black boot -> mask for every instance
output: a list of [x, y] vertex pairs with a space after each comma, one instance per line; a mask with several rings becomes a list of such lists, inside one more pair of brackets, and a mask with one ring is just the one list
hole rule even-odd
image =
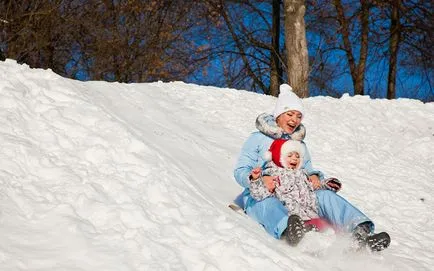
[[366, 240], [367, 247], [371, 249], [371, 251], [381, 251], [385, 249], [390, 245], [391, 239], [388, 233], [384, 232], [380, 232], [380, 233], [369, 235]]
[[288, 219], [287, 228], [284, 233], [285, 237], [290, 246], [295, 246], [301, 241], [304, 236], [305, 232], [304, 227], [304, 223], [302, 219], [297, 215], [290, 215]]
[[371, 234], [370, 229], [370, 222], [360, 223], [354, 230], [353, 233], [353, 237], [356, 243], [357, 250], [360, 250], [367, 246], [371, 251], [379, 251], [383, 250], [389, 246], [391, 240], [389, 234], [383, 232], [375, 234]]
[[355, 246], [356, 250], [362, 250], [366, 245], [367, 237], [369, 236], [370, 232], [370, 223], [366, 222], [358, 225], [356, 227], [353, 231], [353, 239], [355, 242]]

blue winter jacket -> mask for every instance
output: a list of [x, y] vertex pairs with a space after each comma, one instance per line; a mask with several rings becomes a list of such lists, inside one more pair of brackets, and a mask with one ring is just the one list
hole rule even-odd
[[[248, 138], [243, 145], [237, 162], [234, 171], [234, 176], [237, 182], [244, 188], [248, 189], [249, 185], [249, 176], [253, 168], [264, 165], [267, 162], [264, 157], [265, 154], [268, 150], [273, 140], [278, 138], [291, 139], [291, 135], [280, 132], [278, 134], [275, 122], [271, 115], [265, 114], [261, 114], [256, 121], [256, 125], [259, 131], [253, 132]], [[301, 141], [305, 149], [305, 153], [302, 166], [306, 171], [308, 175], [318, 175], [321, 180], [324, 178], [323, 172], [316, 170], [312, 167], [311, 157], [305, 143]], [[304, 139], [304, 131], [303, 132], [302, 136]], [[244, 195], [248, 194], [245, 190]], [[301, 124], [301, 128], [304, 130], [304, 128]], [[301, 138], [297, 138], [296, 140], [301, 140]], [[295, 136], [293, 133], [293, 140]]]
[[[249, 176], [254, 167], [263, 166], [267, 162], [264, 158], [265, 153], [267, 152], [271, 144], [274, 139], [258, 131], [251, 134], [246, 141], [243, 146], [234, 170], [234, 176], [236, 180], [242, 187], [247, 188], [249, 187]], [[323, 180], [323, 174], [321, 171], [313, 169], [311, 161], [311, 157], [306, 146], [304, 142], [302, 142], [305, 149], [305, 153], [302, 168], [304, 168], [309, 176], [317, 174]]]

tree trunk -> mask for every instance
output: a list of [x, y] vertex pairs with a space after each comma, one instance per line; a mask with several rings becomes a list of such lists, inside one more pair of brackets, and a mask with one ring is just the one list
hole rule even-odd
[[270, 55], [271, 59], [270, 85], [270, 89], [268, 94], [277, 97], [279, 93], [280, 80], [282, 71], [281, 71], [279, 59], [280, 45], [280, 0], [273, 0], [272, 17], [272, 43]]
[[400, 36], [400, 25], [399, 18], [400, 0], [396, 0], [391, 2], [392, 8], [391, 18], [390, 35], [390, 41], [389, 48], [390, 52], [389, 67], [388, 79], [387, 94], [387, 99], [396, 99], [396, 84], [397, 62], [398, 52], [399, 48]]
[[300, 97], [306, 97], [309, 95], [308, 86], [308, 68], [309, 70], [308, 55], [304, 18], [305, 12], [305, 0], [284, 0], [285, 31], [285, 40], [287, 56], [287, 66], [288, 82], [293, 88], [295, 93]]
[[343, 46], [346, 53], [349, 65], [351, 76], [353, 81], [354, 93], [356, 95], [364, 95], [364, 81], [366, 68], [366, 64], [368, 49], [369, 20], [369, 0], [361, 0], [361, 12], [360, 16], [361, 34], [360, 51], [359, 58], [359, 62], [357, 65], [353, 52], [350, 37], [349, 23], [345, 16], [343, 6], [341, 0], [334, 0], [334, 4], [336, 9], [337, 15], [337, 19], [340, 25], [339, 31], [342, 37], [343, 41]]
[[357, 82], [355, 91], [355, 95], [364, 95], [364, 82], [366, 70], [366, 64], [368, 52], [368, 47], [369, 41], [368, 43], [369, 27], [369, 0], [361, 0], [362, 8], [360, 18], [361, 16], [361, 38], [360, 55], [356, 78], [357, 78]]

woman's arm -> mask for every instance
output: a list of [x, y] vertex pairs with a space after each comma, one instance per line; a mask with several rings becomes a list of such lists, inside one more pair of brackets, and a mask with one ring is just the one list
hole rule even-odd
[[237, 162], [235, 166], [234, 172], [234, 176], [238, 184], [245, 188], [249, 188], [249, 179], [250, 173], [253, 168], [260, 166], [259, 164], [260, 158], [259, 160], [260, 151], [261, 137], [264, 137], [259, 133], [252, 133], [248, 138], [243, 145]]
[[302, 167], [303, 168], [304, 168], [308, 176], [316, 175], [321, 181], [324, 177], [324, 174], [320, 171], [313, 168], [311, 160], [311, 156], [305, 143], [303, 141], [303, 145], [305, 146], [305, 152], [304, 163]]

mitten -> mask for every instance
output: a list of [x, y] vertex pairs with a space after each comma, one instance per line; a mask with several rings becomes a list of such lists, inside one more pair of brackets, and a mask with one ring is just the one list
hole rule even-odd
[[342, 185], [342, 184], [337, 178], [331, 177], [333, 178], [328, 178], [321, 181], [321, 189], [327, 189], [332, 191], [337, 192], [341, 189]]

